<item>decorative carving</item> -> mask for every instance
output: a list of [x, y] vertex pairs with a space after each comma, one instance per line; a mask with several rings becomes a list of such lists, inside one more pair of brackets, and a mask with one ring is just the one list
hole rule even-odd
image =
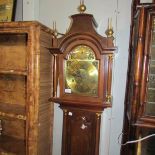
[[67, 117], [68, 111], [65, 109], [63, 109], [65, 117], [66, 115]]
[[81, 127], [81, 129], [85, 130], [84, 129], [88, 127], [84, 124], [82, 124]]
[[111, 54], [108, 55], [109, 59], [109, 60], [113, 60], [114, 58], [115, 57]]
[[111, 102], [112, 96], [110, 95], [106, 95], [106, 102], [109, 102], [107, 103]]
[[101, 113], [96, 113], [97, 119], [100, 119], [101, 115]]
[[22, 120], [26, 120], [26, 116], [13, 114], [9, 113], [0, 112], [0, 116], [8, 117], [12, 118], [16, 118]]

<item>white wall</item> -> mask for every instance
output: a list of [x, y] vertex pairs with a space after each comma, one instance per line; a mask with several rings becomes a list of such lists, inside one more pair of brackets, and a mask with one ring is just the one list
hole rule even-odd
[[130, 6], [131, 4], [131, 0], [119, 0], [118, 3], [118, 7], [117, 26], [117, 35], [116, 37], [118, 49], [118, 53], [116, 56], [115, 64], [114, 77], [114, 82], [113, 89], [114, 99], [112, 111], [112, 115], [111, 119], [112, 119], [111, 123], [110, 142], [110, 148], [109, 155], [119, 155], [120, 153], [120, 146], [118, 143], [118, 137], [121, 132], [123, 123], [124, 103], [125, 92], [126, 82], [127, 67], [128, 61], [128, 49], [129, 41], [130, 21], [130, 11], [131, 7]]
[[15, 17], [15, 21], [22, 21], [23, 19], [23, 6], [22, 8], [23, 4], [23, 1], [21, 0], [17, 0], [16, 2], [16, 6]]
[[[96, 19], [97, 23], [99, 24], [98, 31], [103, 36], [107, 26], [107, 21], [108, 17], [112, 17], [115, 34], [115, 42], [118, 47], [118, 52], [115, 58], [114, 72], [113, 89], [113, 105], [112, 109], [105, 110], [102, 116], [101, 128], [100, 149], [100, 155], [120, 155], [120, 146], [117, 141], [118, 136], [122, 130], [123, 115], [124, 105], [124, 97], [125, 93], [126, 77], [128, 57], [129, 32], [130, 18], [131, 0], [84, 0], [87, 7], [87, 13], [93, 14]], [[57, 21], [57, 28], [59, 32], [64, 33], [69, 26], [70, 22], [69, 16], [77, 12], [77, 8], [80, 0], [69, 0], [65, 1], [59, 0], [24, 0], [24, 7], [23, 14], [24, 20], [30, 20], [37, 19], [44, 24], [52, 28], [53, 21]], [[54, 138], [53, 155], [60, 155], [61, 149], [61, 144], [62, 122], [62, 111], [55, 104], [55, 110], [54, 115], [55, 113], [54, 124]]]
[[[24, 21], [39, 20], [39, 0], [22, 0], [21, 1], [23, 1], [23, 19]], [[20, 0], [17, 0], [19, 1], [20, 1]]]

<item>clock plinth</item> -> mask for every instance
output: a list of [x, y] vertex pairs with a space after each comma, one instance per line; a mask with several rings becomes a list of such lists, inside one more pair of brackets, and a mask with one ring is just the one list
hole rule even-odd
[[50, 100], [56, 103], [60, 104], [60, 107], [63, 111], [63, 128], [62, 155], [98, 155], [99, 153], [100, 122], [101, 118], [101, 114], [105, 108], [111, 107], [111, 92], [112, 70], [113, 56], [116, 49], [113, 44], [113, 38], [108, 37], [103, 37], [97, 33], [96, 29], [97, 25], [92, 15], [82, 13], [71, 16], [72, 20], [72, 24], [68, 32], [59, 38], [53, 38], [53, 44], [51, 50], [52, 55], [53, 53], [54, 61], [53, 67], [54, 69], [53, 75], [54, 81], [54, 93]]

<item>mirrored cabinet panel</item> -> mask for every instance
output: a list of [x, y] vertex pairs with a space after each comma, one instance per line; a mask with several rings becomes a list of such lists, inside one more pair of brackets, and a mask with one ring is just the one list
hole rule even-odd
[[152, 20], [151, 36], [150, 47], [149, 65], [148, 77], [147, 92], [147, 99], [145, 112], [147, 116], [148, 115], [155, 116], [155, 17], [153, 17]]

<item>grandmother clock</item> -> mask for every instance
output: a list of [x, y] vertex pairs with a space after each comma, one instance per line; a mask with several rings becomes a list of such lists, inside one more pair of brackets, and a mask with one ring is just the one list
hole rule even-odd
[[54, 57], [54, 92], [53, 96], [50, 100], [54, 102], [59, 104], [64, 113], [63, 120], [62, 155], [98, 155], [99, 153], [100, 122], [101, 116], [102, 111], [106, 108], [111, 107], [111, 90], [112, 68], [113, 56], [115, 49], [113, 45], [113, 41], [112, 32], [111, 26], [109, 26], [108, 33], [108, 37], [103, 37], [98, 34], [95, 29], [97, 25], [92, 15], [90, 14], [85, 14], [84, 12], [86, 8], [84, 4], [82, 3], [79, 8], [80, 8], [80, 13], [71, 16], [72, 20], [72, 24], [69, 31], [60, 38], [57, 37], [57, 30], [53, 41], [51, 52]]

